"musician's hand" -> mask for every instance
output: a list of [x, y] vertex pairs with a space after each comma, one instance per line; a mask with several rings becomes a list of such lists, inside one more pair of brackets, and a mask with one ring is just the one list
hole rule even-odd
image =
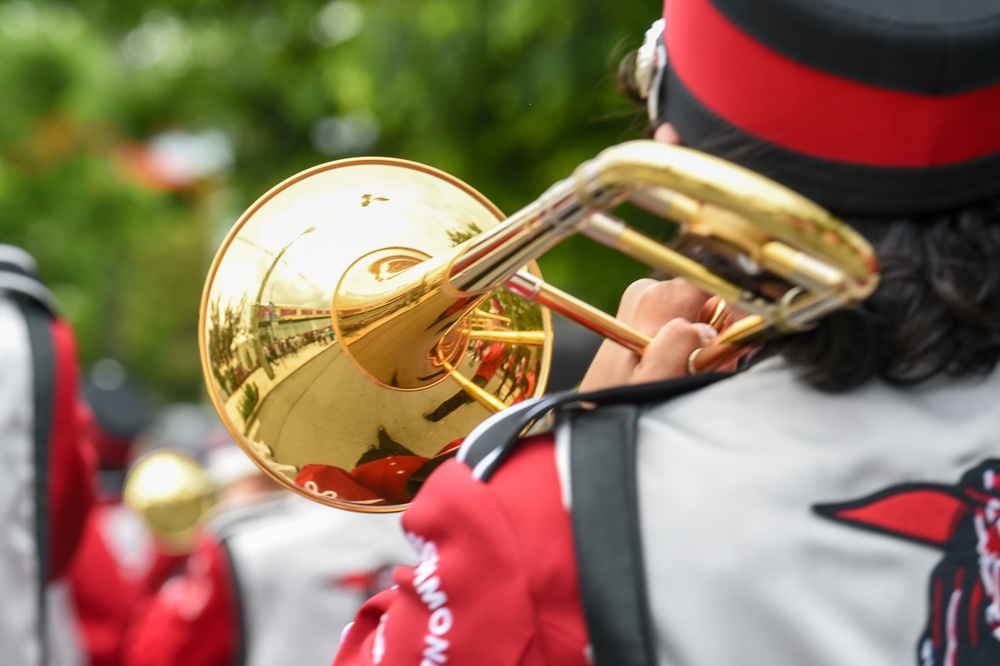
[[580, 391], [591, 391], [619, 385], [658, 381], [687, 375], [687, 359], [695, 349], [702, 347], [717, 335], [717, 331], [705, 323], [695, 323], [709, 298], [708, 294], [681, 278], [665, 281], [642, 279], [629, 286], [622, 297], [617, 318], [653, 338], [641, 357], [609, 339], [602, 344], [580, 386]]

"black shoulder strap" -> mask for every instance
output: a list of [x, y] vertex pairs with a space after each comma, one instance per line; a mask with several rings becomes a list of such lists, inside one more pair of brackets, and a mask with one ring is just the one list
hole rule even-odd
[[573, 530], [583, 608], [593, 651], [593, 663], [597, 666], [653, 666], [658, 663], [647, 591], [640, 526], [637, 478], [637, 422], [643, 403], [664, 401], [701, 388], [726, 376], [722, 374], [710, 374], [662, 383], [654, 390], [628, 395], [635, 402], [622, 404], [616, 399], [594, 409], [567, 410], [563, 417], [569, 420], [571, 437], [569, 467]]
[[636, 459], [636, 426], [639, 409], [637, 405], [617, 405], [594, 410], [581, 410], [571, 414], [572, 442], [570, 465], [573, 531], [583, 609], [593, 652], [593, 662], [598, 666], [652, 666], [657, 663], [646, 590], [638, 512], [638, 500], [635, 471]]

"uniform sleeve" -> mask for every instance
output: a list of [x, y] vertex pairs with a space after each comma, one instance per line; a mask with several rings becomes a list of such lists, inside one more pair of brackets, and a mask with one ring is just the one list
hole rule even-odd
[[48, 475], [50, 555], [49, 576], [54, 580], [64, 576], [80, 543], [87, 518], [95, 503], [95, 482], [96, 458], [90, 438], [92, 419], [90, 412], [79, 396], [79, 375], [76, 343], [72, 330], [65, 321], [57, 319], [52, 321], [52, 335], [55, 359], [55, 375], [51, 438]]
[[415, 567], [398, 567], [395, 573], [396, 586], [370, 599], [360, 610], [354, 623], [346, 630], [334, 666], [489, 663], [498, 666], [584, 665], [587, 640], [580, 607], [569, 517], [561, 502], [551, 438], [540, 438], [523, 444], [487, 484], [473, 479], [465, 465], [452, 459], [436, 470], [403, 517], [403, 525], [422, 562]]
[[181, 573], [167, 580], [157, 592], [140, 603], [133, 614], [123, 642], [122, 666], [214, 666], [233, 663], [240, 642], [238, 613], [228, 559], [224, 548], [211, 534], [204, 534], [201, 538], [195, 551], [187, 560]]

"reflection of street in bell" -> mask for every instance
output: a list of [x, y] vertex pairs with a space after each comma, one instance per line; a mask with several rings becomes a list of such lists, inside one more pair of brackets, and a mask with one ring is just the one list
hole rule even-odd
[[[433, 422], [438, 422], [462, 406], [475, 401], [464, 389], [459, 391], [443, 402], [432, 412], [423, 414], [424, 419]], [[472, 378], [472, 383], [483, 389], [489, 380], [488, 378], [478, 374]]]
[[265, 288], [272, 273], [287, 250], [304, 236], [315, 231], [316, 226], [311, 226], [300, 233], [297, 237], [280, 249], [263, 276], [253, 307], [254, 316], [250, 319], [251, 336], [256, 354], [256, 359], [260, 364], [269, 379], [274, 379], [274, 372], [271, 366], [271, 360], [265, 355], [261, 345], [259, 326], [259, 318], [257, 314], [261, 308]]

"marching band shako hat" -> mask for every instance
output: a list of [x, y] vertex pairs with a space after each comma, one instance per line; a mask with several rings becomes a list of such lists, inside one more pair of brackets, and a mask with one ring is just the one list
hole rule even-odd
[[671, 122], [686, 145], [729, 159], [772, 178], [840, 214], [903, 215], [956, 208], [1000, 194], [1000, 0], [664, 0], [664, 38], [667, 66], [655, 105], [661, 121]]

